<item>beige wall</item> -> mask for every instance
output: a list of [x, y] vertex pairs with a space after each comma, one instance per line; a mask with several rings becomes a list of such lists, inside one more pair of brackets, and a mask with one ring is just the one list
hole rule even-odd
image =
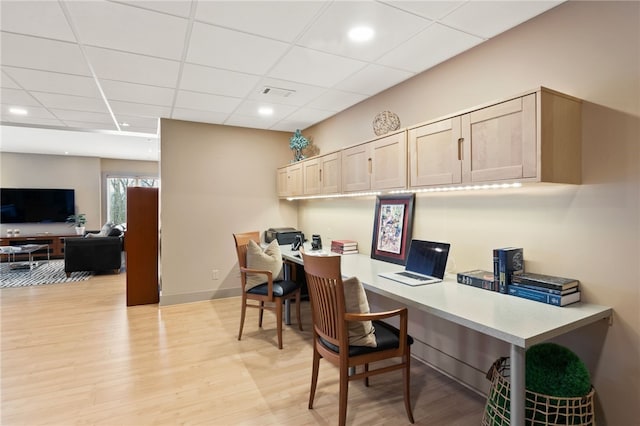
[[[416, 196], [414, 237], [452, 242], [450, 273], [477, 268], [491, 269], [491, 249], [512, 244], [524, 247], [526, 268], [531, 271], [580, 278], [584, 300], [614, 307], [613, 325], [595, 324], [556, 340], [574, 350], [589, 366], [597, 393], [599, 425], [638, 425], [640, 392], [640, 176], [639, 171], [640, 157], [640, 2], [568, 2], [490, 41], [303, 132], [325, 152], [372, 138], [371, 122], [377, 111], [388, 110], [398, 113], [404, 127], [515, 94], [543, 85], [583, 99], [583, 185], [574, 186], [549, 186], [502, 192], [440, 194]], [[417, 312], [411, 312], [411, 331], [419, 341], [413, 353], [478, 389], [489, 385], [482, 375], [497, 357], [509, 354], [507, 345]], [[351, 200], [345, 199], [300, 202], [298, 226], [307, 234], [318, 233], [325, 238], [352, 238], [358, 240], [363, 252], [370, 252], [375, 198]], [[371, 295], [369, 300], [378, 307], [391, 306], [384, 299]]]
[[[264, 231], [270, 227], [297, 226], [296, 205], [278, 200], [276, 190], [276, 167], [287, 163], [292, 156], [288, 144], [289, 133], [161, 119], [161, 175], [160, 216], [162, 232], [162, 250], [161, 261], [162, 287], [161, 304], [177, 303], [239, 295], [239, 274], [232, 233], [257, 230]], [[219, 280], [212, 279], [214, 269], [219, 271]]]

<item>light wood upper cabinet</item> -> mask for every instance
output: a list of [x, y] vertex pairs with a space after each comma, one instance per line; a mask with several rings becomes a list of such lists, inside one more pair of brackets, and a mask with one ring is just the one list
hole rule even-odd
[[341, 152], [335, 152], [303, 161], [304, 188], [303, 195], [336, 194], [340, 192], [341, 184]]
[[408, 130], [409, 162], [409, 183], [411, 188], [442, 185], [471, 184], [505, 181], [571, 183], [581, 183], [581, 101], [548, 89], [542, 88], [537, 91], [506, 101], [480, 108], [464, 114], [415, 127]]
[[303, 194], [303, 184], [302, 163], [296, 163], [291, 165], [278, 168], [277, 171], [277, 191], [279, 197], [283, 197], [298, 196]]
[[462, 178], [461, 143], [461, 121], [459, 116], [447, 119], [408, 130], [409, 162], [409, 187], [416, 187], [434, 185], [448, 185], [460, 183]]
[[377, 190], [402, 189], [406, 187], [407, 154], [406, 131], [402, 131], [359, 145], [342, 150], [342, 192], [350, 192]]

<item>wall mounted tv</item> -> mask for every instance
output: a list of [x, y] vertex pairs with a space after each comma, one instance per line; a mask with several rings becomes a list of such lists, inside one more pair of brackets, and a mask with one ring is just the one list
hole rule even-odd
[[4, 224], [19, 223], [54, 223], [65, 222], [68, 216], [75, 214], [75, 191], [72, 189], [43, 189], [21, 188], [0, 188], [0, 223]]

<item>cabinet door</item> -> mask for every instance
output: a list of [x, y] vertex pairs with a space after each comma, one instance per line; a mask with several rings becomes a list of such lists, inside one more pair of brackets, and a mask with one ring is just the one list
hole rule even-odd
[[370, 142], [372, 163], [371, 174], [371, 189], [395, 189], [406, 188], [407, 177], [406, 132], [403, 131], [398, 133]]
[[460, 183], [462, 174], [460, 116], [414, 128], [409, 130], [408, 134], [409, 156], [410, 160], [409, 171], [409, 187], [416, 187], [445, 184], [447, 185]]
[[370, 177], [372, 164], [372, 160], [370, 152], [370, 144], [364, 144], [348, 148], [342, 151], [342, 188], [343, 192], [366, 191], [370, 189]]
[[341, 154], [336, 152], [337, 153], [328, 154], [320, 157], [320, 185], [322, 194], [336, 194], [340, 192], [341, 188]]
[[319, 194], [321, 190], [321, 164], [319, 158], [314, 158], [316, 159], [306, 160], [303, 163], [303, 191], [304, 195], [312, 195]]
[[287, 167], [287, 196], [296, 196], [303, 195], [303, 183], [302, 164], [298, 163]]
[[535, 94], [525, 96], [485, 108], [462, 116], [463, 147], [463, 182], [478, 182], [535, 177], [537, 168], [536, 127], [536, 107]]
[[288, 172], [287, 167], [282, 167], [277, 169], [277, 193], [279, 197], [286, 197], [288, 194]]

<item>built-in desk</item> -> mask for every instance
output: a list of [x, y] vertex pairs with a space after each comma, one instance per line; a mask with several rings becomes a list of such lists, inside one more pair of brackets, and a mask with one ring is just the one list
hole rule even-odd
[[[403, 270], [402, 266], [376, 260], [362, 254], [342, 255], [341, 270], [344, 277], [357, 276], [367, 290], [386, 297], [408, 306], [504, 341], [510, 343], [511, 387], [511, 425], [524, 425], [525, 407], [525, 352], [528, 347], [576, 329], [591, 323], [608, 318], [612, 315], [612, 308], [581, 302], [563, 307], [558, 307], [464, 285], [457, 283], [454, 276], [447, 276], [442, 283], [412, 287], [376, 276], [379, 272], [398, 270]], [[302, 259], [287, 246], [281, 246], [283, 257], [288, 260], [302, 264]], [[308, 254], [314, 253], [307, 249]]]

